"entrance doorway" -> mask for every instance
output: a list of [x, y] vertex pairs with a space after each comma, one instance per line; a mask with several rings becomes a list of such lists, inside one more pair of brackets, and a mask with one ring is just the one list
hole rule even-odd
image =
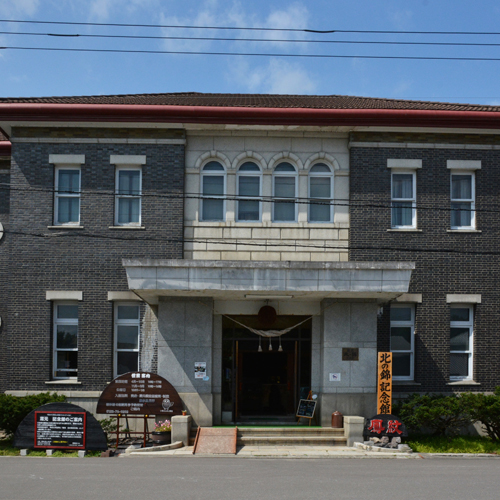
[[[228, 318], [223, 318], [223, 337], [222, 410], [223, 422], [243, 423], [271, 421], [275, 423], [290, 423], [295, 421], [294, 415], [300, 397], [306, 397], [310, 388], [311, 372], [311, 319], [281, 337], [281, 343], [279, 338], [261, 338], [259, 343], [259, 336], [240, 326]], [[307, 318], [298, 316], [278, 316], [273, 328], [278, 330], [290, 327]], [[259, 328], [257, 316], [235, 316], [236, 321], [254, 328]]]

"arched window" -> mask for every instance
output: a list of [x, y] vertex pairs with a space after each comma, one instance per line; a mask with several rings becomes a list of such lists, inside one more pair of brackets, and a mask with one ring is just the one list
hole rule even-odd
[[223, 166], [217, 161], [211, 161], [203, 167], [201, 180], [202, 190], [201, 221], [223, 221], [225, 213], [225, 171]]
[[294, 166], [286, 161], [277, 165], [273, 174], [273, 221], [284, 222], [292, 222], [296, 221], [297, 215], [296, 205], [297, 189], [297, 172]]
[[244, 162], [238, 170], [237, 179], [238, 200], [237, 205], [237, 221], [259, 221], [261, 217], [261, 203], [259, 198], [261, 195], [261, 170], [254, 162]]
[[309, 170], [309, 222], [333, 222], [333, 206], [331, 203], [333, 196], [333, 174], [332, 170], [328, 165], [321, 163], [317, 163]]

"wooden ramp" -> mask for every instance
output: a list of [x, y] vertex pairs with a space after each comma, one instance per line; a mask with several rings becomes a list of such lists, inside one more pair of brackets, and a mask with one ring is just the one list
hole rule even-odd
[[237, 434], [237, 427], [231, 428], [224, 428], [198, 427], [197, 433], [193, 450], [193, 454], [236, 454]]

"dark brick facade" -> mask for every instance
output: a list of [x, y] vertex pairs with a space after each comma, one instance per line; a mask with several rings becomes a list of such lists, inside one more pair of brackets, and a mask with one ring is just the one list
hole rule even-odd
[[[7, 363], [6, 350], [3, 344], [7, 334], [6, 320], [7, 314], [7, 302], [8, 294], [7, 290], [8, 272], [8, 240], [5, 233], [0, 241], [0, 317], [2, 321], [2, 326], [0, 326], [0, 393], [4, 391], [3, 383]], [[8, 228], [10, 203], [9, 193], [10, 173], [0, 173], [0, 222], [3, 226], [5, 232]], [[7, 170], [8, 164], [5, 157], [0, 157], [0, 170]]]
[[[11, 182], [14, 187], [11, 193], [10, 212], [9, 255], [7, 335], [3, 330], [2, 348], [9, 360], [4, 378], [3, 390], [67, 390], [73, 387], [78, 390], [102, 390], [113, 377], [113, 304], [107, 300], [107, 291], [128, 291], [125, 269], [122, 265], [122, 258], [182, 258], [184, 167], [184, 145], [163, 143], [153, 140], [151, 144], [96, 142], [55, 143], [47, 142], [14, 142], [12, 148]], [[52, 379], [52, 303], [45, 298], [47, 290], [83, 292], [83, 300], [79, 304], [78, 386], [44, 384]], [[85, 154], [85, 162], [81, 170], [82, 193], [80, 214], [82, 229], [49, 228], [53, 225], [53, 209], [54, 165], [49, 163], [49, 154]], [[142, 225], [145, 229], [110, 229], [114, 224], [114, 204], [115, 166], [109, 163], [111, 155], [146, 155], [146, 163], [142, 168]], [[96, 130], [72, 132], [79, 137], [98, 137]], [[142, 138], [149, 138], [148, 131], [143, 131]], [[21, 129], [14, 132], [23, 136]]]
[[[500, 383], [500, 336], [498, 332], [500, 319], [500, 293], [498, 288], [500, 251], [500, 209], [498, 204], [500, 177], [500, 151], [495, 149], [438, 148], [358, 147], [351, 142], [350, 159], [350, 261], [412, 261], [416, 263], [410, 286], [410, 293], [423, 294], [423, 302], [416, 305], [415, 346], [415, 380], [420, 386], [395, 386], [399, 392], [416, 392], [437, 391], [442, 392], [472, 390], [491, 391]], [[450, 306], [446, 302], [446, 294], [480, 294], [482, 301], [474, 307], [474, 381], [481, 385], [449, 385]], [[387, 159], [422, 159], [422, 168], [417, 170], [417, 232], [391, 232], [390, 195], [391, 191], [391, 170], [387, 168]], [[447, 160], [480, 160], [482, 169], [476, 171], [476, 227], [479, 232], [447, 232], [450, 228], [450, 172], [447, 168]], [[379, 322], [378, 350], [389, 350], [389, 307], [385, 307]], [[381, 138], [367, 135], [355, 138], [364, 142], [376, 141]], [[392, 143], [399, 141], [393, 136], [383, 138]], [[492, 138], [491, 144], [497, 143], [499, 138]], [[434, 142], [447, 142], [444, 137]]]

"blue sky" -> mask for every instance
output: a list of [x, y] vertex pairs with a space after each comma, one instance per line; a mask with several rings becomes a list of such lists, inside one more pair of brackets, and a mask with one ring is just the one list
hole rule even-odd
[[[500, 62], [470, 61], [428, 61], [306, 58], [302, 57], [268, 57], [153, 54], [115, 54], [10, 50], [0, 50], [0, 97], [180, 92], [189, 91], [235, 93], [332, 94], [493, 104], [500, 104], [499, 76]], [[500, 32], [500, 3], [492, 0], [384, 0], [309, 0], [305, 1], [263, 0], [243, 1], [221, 0], [1, 0], [0, 19], [143, 24], [355, 30], [456, 31]], [[278, 42], [276, 38], [325, 40], [500, 43], [500, 35], [447, 36], [342, 34], [309, 35], [300, 33], [128, 28], [96, 26], [58, 26], [0, 22], [0, 42], [0, 46], [92, 48], [220, 52], [258, 52], [292, 54], [379, 55], [500, 57], [500, 47], [457, 47], [314, 44]], [[273, 38], [268, 42], [165, 40], [138, 40], [14, 35], [13, 32], [84, 34]]]

